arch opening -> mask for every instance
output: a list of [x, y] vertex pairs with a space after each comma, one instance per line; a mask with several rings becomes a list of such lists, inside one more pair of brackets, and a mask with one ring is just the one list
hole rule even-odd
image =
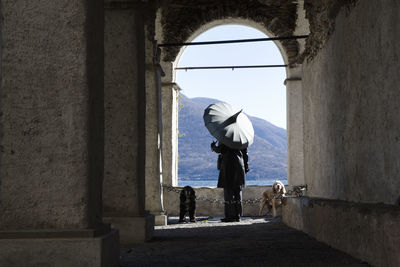
[[[178, 84], [182, 89], [178, 102], [179, 116], [179, 130], [178, 137], [179, 143], [177, 185], [206, 186], [217, 186], [218, 171], [216, 167], [216, 155], [211, 152], [209, 148], [212, 138], [202, 123], [202, 112], [207, 105], [218, 100], [230, 103], [239, 108], [243, 108], [252, 121], [255, 129], [255, 142], [249, 149], [251, 171], [247, 175], [247, 185], [271, 185], [276, 179], [287, 183], [286, 106], [286, 89], [283, 83], [286, 77], [286, 69], [274, 69], [219, 70], [203, 71], [173, 71], [173, 81]], [[287, 64], [287, 58], [279, 42], [262, 42], [258, 43], [226, 45], [208, 47], [198, 47], [182, 48], [173, 63], [174, 68], [191, 65], [201, 66], [208, 65], [249, 65], [272, 64]], [[242, 20], [218, 20], [202, 27], [193, 34], [189, 41], [196, 41], [232, 39], [263, 38], [272, 36], [262, 27], [255, 23], [246, 23]]]

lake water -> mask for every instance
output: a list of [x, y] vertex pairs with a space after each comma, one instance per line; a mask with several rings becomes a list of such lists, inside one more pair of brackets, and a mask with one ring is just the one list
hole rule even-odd
[[[188, 186], [186, 185], [197, 187], [216, 187], [217, 185], [217, 179], [213, 180], [193, 179], [178, 179], [178, 186]], [[285, 184], [287, 184], [287, 178], [281, 178], [277, 179], [246, 179], [246, 184], [247, 186], [254, 185], [262, 186], [271, 185], [277, 180], [279, 180]]]

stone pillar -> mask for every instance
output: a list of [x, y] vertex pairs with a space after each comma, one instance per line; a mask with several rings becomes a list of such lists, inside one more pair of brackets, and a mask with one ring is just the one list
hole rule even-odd
[[94, 0], [75, 0], [41, 1], [18, 0], [14, 1], [1, 1], [1, 48], [0, 137], [0, 266], [119, 266], [119, 251], [118, 232], [102, 223], [102, 188], [104, 160], [103, 65], [103, 38], [104, 16], [102, 3]]
[[110, 222], [112, 226], [119, 229], [121, 243], [126, 244], [141, 242], [151, 239], [154, 228], [154, 216], [145, 211], [145, 163], [146, 147], [145, 120], [146, 102], [144, 42], [145, 37], [144, 30], [145, 25], [143, 10], [140, 6], [121, 2], [107, 2], [105, 6], [105, 97], [104, 101], [105, 113], [105, 176], [103, 192], [104, 210], [104, 220]]
[[[303, 118], [303, 100], [302, 77], [302, 69], [300, 65], [296, 67], [287, 69], [288, 77], [285, 81], [287, 92], [287, 157], [288, 185], [300, 185], [305, 183], [304, 170], [303, 125], [304, 127]], [[307, 35], [310, 33], [309, 24], [304, 7], [304, 3], [298, 3], [297, 8], [297, 15], [295, 32], [292, 35]], [[306, 39], [298, 39], [299, 49], [298, 54], [302, 54], [305, 49]]]
[[287, 93], [287, 138], [288, 182], [289, 185], [297, 185], [304, 184], [304, 162], [303, 139], [303, 110], [302, 87], [301, 75], [299, 69], [295, 70], [291, 70], [291, 74], [285, 81]]
[[178, 142], [178, 127], [177, 98], [180, 90], [179, 86], [175, 83], [163, 83], [162, 90], [162, 103], [163, 125], [163, 183], [168, 185], [177, 186], [177, 170]]
[[162, 131], [161, 98], [161, 70], [157, 56], [156, 43], [154, 39], [154, 33], [150, 31], [150, 26], [146, 28], [145, 35], [145, 54], [146, 70], [145, 121], [145, 137], [146, 135], [145, 145], [145, 209], [155, 216], [155, 225], [167, 225], [167, 217], [163, 207], [162, 192], [161, 188], [162, 178], [162, 158], [161, 153]]

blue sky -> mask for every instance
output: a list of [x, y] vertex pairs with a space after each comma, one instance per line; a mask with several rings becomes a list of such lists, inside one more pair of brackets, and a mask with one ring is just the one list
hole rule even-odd
[[[286, 77], [285, 68], [264, 68], [262, 69], [247, 69], [201, 70], [176, 70], [176, 81], [183, 90], [182, 93], [191, 98], [196, 97], [204, 97], [215, 98], [229, 103], [244, 110], [247, 114], [264, 119], [279, 127], [286, 129], [286, 89], [283, 83]], [[178, 67], [195, 66], [238, 65], [250, 65], [285, 64], [281, 55], [273, 41], [264, 42], [195, 46], [188, 46], [185, 50], [178, 63]], [[231, 39], [264, 38], [268, 36], [252, 27], [237, 25], [225, 25], [215, 27], [199, 35], [194, 41], [226, 40]]]

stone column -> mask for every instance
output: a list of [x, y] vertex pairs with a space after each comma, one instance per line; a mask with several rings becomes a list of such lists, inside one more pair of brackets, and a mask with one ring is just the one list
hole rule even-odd
[[102, 187], [104, 160], [103, 65], [103, 32], [104, 22], [103, 3], [93, 0], [75, 0], [41, 1], [18, 0], [14, 1], [1, 1], [1, 35], [0, 150], [0, 266], [119, 266], [119, 251], [118, 232], [102, 224]]
[[146, 69], [146, 95], [145, 124], [146, 140], [145, 145], [146, 149], [145, 176], [145, 185], [146, 189], [145, 208], [150, 211], [151, 214], [155, 215], [155, 225], [167, 225], [167, 216], [164, 210], [163, 205], [162, 192], [161, 188], [162, 180], [162, 122], [161, 97], [161, 75], [162, 71], [159, 60], [159, 51], [156, 47], [156, 42], [154, 39], [154, 33], [149, 31], [150, 27], [148, 27], [146, 31], [145, 45]]
[[145, 6], [133, 2], [107, 1], [105, 5], [105, 95], [104, 103], [105, 113], [105, 176], [103, 192], [104, 208], [104, 220], [111, 223], [113, 227], [119, 228], [121, 243], [126, 244], [141, 242], [151, 239], [154, 227], [154, 216], [145, 211], [145, 160], [146, 150], [145, 146], [147, 138], [145, 132], [146, 93], [145, 80], [145, 35], [144, 30]]
[[302, 88], [302, 84], [300, 72], [300, 68], [295, 69], [290, 69], [289, 76], [285, 81], [287, 93], [287, 143], [288, 181], [288, 185], [297, 185], [304, 184], [304, 162], [303, 139], [303, 107]]
[[177, 186], [177, 167], [178, 145], [178, 129], [177, 98], [180, 90], [179, 86], [175, 83], [163, 83], [162, 88], [162, 104], [163, 126], [163, 183], [168, 185]]

